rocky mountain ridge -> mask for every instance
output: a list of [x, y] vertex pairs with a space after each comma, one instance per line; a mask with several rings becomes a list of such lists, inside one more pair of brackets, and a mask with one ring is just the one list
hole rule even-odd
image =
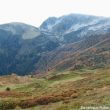
[[[100, 63], [100, 61], [92, 61], [89, 59], [94, 59], [94, 56], [95, 56], [99, 57], [97, 54], [101, 54], [106, 52], [107, 50], [108, 54], [107, 58], [100, 56], [100, 59], [105, 59], [104, 62], [102, 61], [104, 65], [108, 63], [105, 62], [109, 59], [109, 44], [110, 22], [110, 18], [99, 17], [87, 15], [75, 14], [71, 14], [69, 15], [64, 16], [57, 18], [55, 17], [51, 17], [44, 21], [39, 28], [25, 24], [16, 22], [0, 25], [0, 73], [1, 75], [5, 74], [16, 73], [20, 75], [23, 75], [33, 73], [40, 73], [48, 71], [53, 69], [60, 68], [61, 70], [65, 69], [64, 66], [67, 69], [72, 68], [77, 64], [77, 65], [84, 66], [84, 65], [89, 66], [88, 61], [95, 65], [101, 64]], [[89, 53], [85, 51], [90, 49], [95, 51], [93, 56]], [[87, 62], [84, 62], [84, 57], [87, 56]], [[101, 44], [101, 46], [98, 46], [102, 41], [103, 43], [106, 38], [106, 42]], [[83, 58], [82, 57], [81, 51], [85, 52], [84, 53]], [[69, 61], [68, 59], [73, 59]], [[101, 52], [98, 51], [101, 50]]]

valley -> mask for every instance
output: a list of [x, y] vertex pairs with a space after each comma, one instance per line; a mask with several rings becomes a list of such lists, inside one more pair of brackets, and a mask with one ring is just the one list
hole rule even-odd
[[[0, 25], [0, 110], [80, 110], [84, 107], [97, 107], [104, 106], [108, 110], [110, 109], [110, 18], [93, 16], [89, 15], [75, 14], [70, 14], [59, 17], [51, 17], [45, 20], [38, 28], [27, 24], [16, 22], [9, 23]], [[86, 108], [83, 110], [87, 110]], [[96, 109], [100, 110], [100, 108]]]

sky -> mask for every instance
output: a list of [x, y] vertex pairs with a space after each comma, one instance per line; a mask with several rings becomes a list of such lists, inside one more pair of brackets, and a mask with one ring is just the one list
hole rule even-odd
[[93, 15], [99, 16], [103, 16], [110, 17], [110, 0], [0, 0], [0, 24], [2, 24], [12, 22], [21, 22], [29, 24], [35, 26], [39, 27], [43, 21], [49, 17], [54, 16], [58, 17], [64, 15], [70, 14], [73, 13]]

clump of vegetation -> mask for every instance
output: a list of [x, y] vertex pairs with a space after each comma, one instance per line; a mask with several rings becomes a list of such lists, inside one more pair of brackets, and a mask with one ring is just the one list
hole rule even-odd
[[11, 89], [12, 88], [8, 87], [7, 86], [6, 91], [11, 91]]
[[0, 102], [0, 110], [11, 110], [16, 108], [16, 104], [14, 102], [10, 101], [4, 101]]

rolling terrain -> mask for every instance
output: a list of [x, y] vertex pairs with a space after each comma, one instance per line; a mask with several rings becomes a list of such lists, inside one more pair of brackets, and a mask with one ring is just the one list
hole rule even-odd
[[[58, 18], [54, 17], [50, 17], [42, 23], [40, 27], [37, 28], [33, 26], [27, 24], [15, 22], [6, 24], [0, 25], [0, 110], [81, 110], [81, 107], [102, 107], [106, 107], [106, 110], [110, 110], [110, 18], [91, 16], [92, 15], [70, 14]], [[101, 110], [100, 108], [96, 110]], [[83, 110], [87, 110], [86, 108]]]
[[[6, 82], [8, 83], [2, 83], [0, 87], [0, 98], [1, 96], [0, 105], [0, 109], [3, 110], [42, 110], [40, 109], [47, 110], [80, 110], [81, 106], [91, 106], [93, 107], [104, 106], [109, 108], [106, 110], [109, 110], [110, 104], [110, 97], [109, 99], [110, 91], [110, 67], [104, 67], [106, 68], [97, 69], [93, 69], [87, 68], [73, 71], [71, 70], [60, 72], [51, 72], [53, 73], [48, 72], [45, 76], [40, 76], [38, 79], [38, 76], [25, 76], [20, 79], [19, 80], [19, 76], [14, 75], [1, 77], [1, 82], [7, 81]], [[14, 84], [12, 80], [10, 83], [10, 77], [13, 79], [15, 83]]]

